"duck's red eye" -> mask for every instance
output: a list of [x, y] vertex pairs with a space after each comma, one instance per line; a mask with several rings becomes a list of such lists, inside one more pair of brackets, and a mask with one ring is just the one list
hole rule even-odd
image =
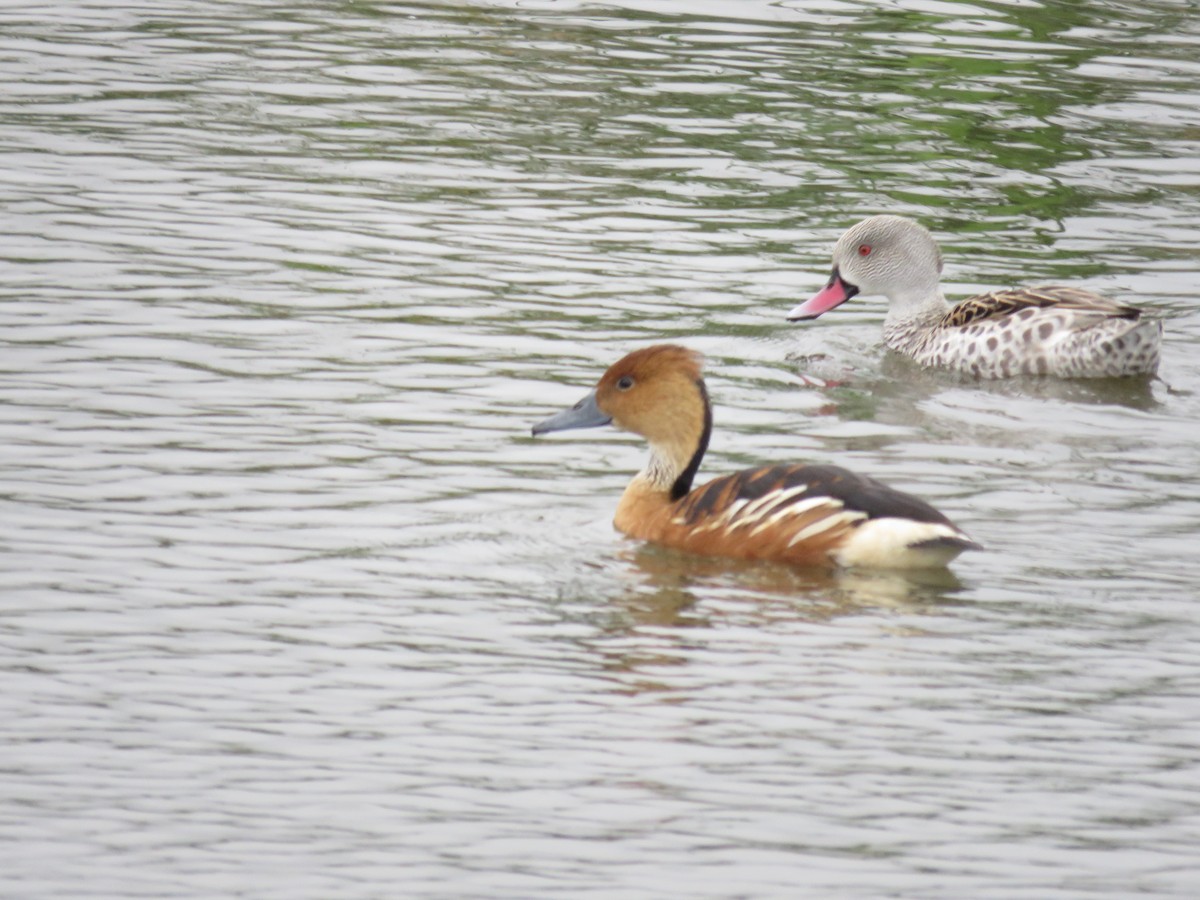
[[858, 254], [863, 257], [869, 256], [872, 251], [872, 247], [868, 244], [861, 244], [858, 248]]

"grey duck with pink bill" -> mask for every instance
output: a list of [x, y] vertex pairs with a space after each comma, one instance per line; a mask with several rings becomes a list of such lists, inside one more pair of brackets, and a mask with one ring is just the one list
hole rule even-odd
[[939, 285], [943, 265], [940, 250], [930, 233], [917, 222], [900, 216], [879, 215], [860, 222], [843, 234], [834, 248], [832, 277], [820, 292], [788, 313], [789, 321], [814, 319], [856, 295], [884, 295], [890, 303], [883, 330], [885, 345], [925, 366], [950, 369], [979, 378], [992, 379], [1023, 375], [1049, 375], [1070, 378], [1153, 376], [1160, 360], [1162, 322], [1143, 315], [1141, 310], [1081, 289], [1062, 286], [1045, 286], [998, 290], [949, 305]]

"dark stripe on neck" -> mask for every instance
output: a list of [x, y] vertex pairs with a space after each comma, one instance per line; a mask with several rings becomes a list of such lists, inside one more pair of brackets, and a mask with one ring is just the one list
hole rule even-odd
[[697, 473], [709, 442], [713, 423], [711, 406], [703, 379], [697, 379], [694, 383], [699, 393], [704, 409], [704, 422], [702, 432], [696, 448], [688, 464], [672, 485], [670, 495], [671, 501], [676, 501], [687, 495], [691, 489], [693, 481]]

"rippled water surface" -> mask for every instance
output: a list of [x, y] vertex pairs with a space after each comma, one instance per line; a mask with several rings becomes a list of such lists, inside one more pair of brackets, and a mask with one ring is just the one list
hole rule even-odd
[[[0, 662], [0, 892], [9, 897], [234, 896], [1194, 897], [1200, 889], [1200, 423], [1200, 22], [1193, 4], [854, 2], [207, 3], [170, 1], [137, 6], [92, 2], [0, 7]], [[529, 425], [573, 401], [622, 353], [667, 338], [705, 351], [717, 429], [702, 476], [764, 461], [837, 461], [934, 501], [988, 547], [938, 576], [836, 575], [701, 560], [642, 547], [611, 532], [612, 507], [645, 451], [630, 437], [594, 431], [530, 440]], [[860, 300], [805, 326], [782, 316], [824, 282], [832, 240], [858, 218], [885, 210], [919, 217], [942, 239], [950, 295], [1022, 282], [1071, 281], [1149, 308], [1167, 321], [1161, 382], [965, 382], [919, 371], [880, 350], [881, 300]]]

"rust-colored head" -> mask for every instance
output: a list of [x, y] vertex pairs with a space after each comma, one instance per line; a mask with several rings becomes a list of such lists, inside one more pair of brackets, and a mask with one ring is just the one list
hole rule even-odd
[[702, 376], [702, 355], [683, 346], [663, 344], [637, 350], [625, 356], [606, 371], [594, 390], [572, 407], [534, 426], [533, 435], [568, 429], [595, 427], [608, 424], [644, 436], [652, 446], [651, 472], [655, 481], [671, 486], [674, 495], [686, 493], [706, 448], [711, 427], [711, 413]]
[[642, 435], [654, 443], [681, 441], [694, 444], [705, 415], [702, 376], [702, 355], [679, 345], [662, 344], [641, 349], [628, 354], [608, 369], [596, 386], [596, 405], [619, 428]]

